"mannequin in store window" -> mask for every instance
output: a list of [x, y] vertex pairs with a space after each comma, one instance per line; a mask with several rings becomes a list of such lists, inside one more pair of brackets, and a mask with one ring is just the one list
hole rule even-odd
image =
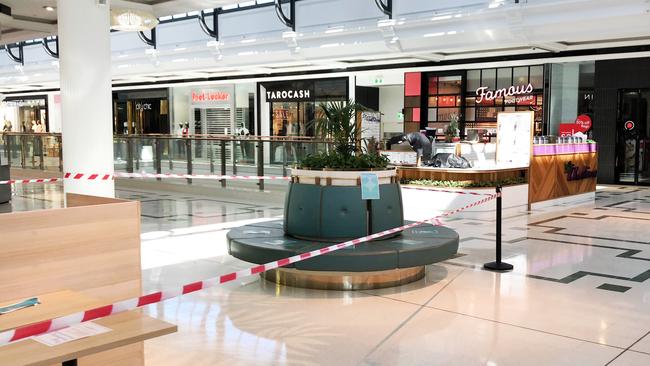
[[183, 126], [182, 130], [181, 132], [183, 137], [188, 137], [189, 135], [189, 123], [185, 123]]
[[3, 132], [11, 132], [12, 130], [12, 125], [11, 121], [8, 120], [6, 116], [4, 118]]
[[45, 127], [41, 121], [39, 120], [40, 121], [36, 121], [36, 123], [34, 127], [33, 128], [33, 132], [36, 133], [42, 133], [46, 132], [45, 129]]

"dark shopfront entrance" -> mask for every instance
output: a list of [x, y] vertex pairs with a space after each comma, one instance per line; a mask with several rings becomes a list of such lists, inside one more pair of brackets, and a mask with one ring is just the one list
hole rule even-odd
[[616, 163], [617, 182], [623, 184], [650, 185], [650, 123], [648, 123], [650, 103], [650, 89], [643, 90], [619, 90], [620, 105], [619, 110], [619, 117], [617, 121], [617, 156]]
[[[593, 138], [598, 144], [598, 175], [597, 180], [599, 184], [650, 184], [648, 169], [648, 139], [650, 135], [648, 130], [649, 124], [648, 118], [650, 114], [647, 109], [650, 101], [650, 58], [633, 58], [595, 61], [594, 97], [593, 102], [594, 118], [592, 130]], [[626, 121], [631, 121], [635, 124], [631, 131], [626, 131], [625, 126]]]

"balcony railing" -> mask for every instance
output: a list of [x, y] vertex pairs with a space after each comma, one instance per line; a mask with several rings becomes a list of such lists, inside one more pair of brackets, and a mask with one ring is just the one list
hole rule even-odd
[[[196, 174], [276, 176], [287, 176], [292, 165], [299, 163], [306, 155], [326, 150], [332, 147], [330, 142], [306, 137], [275, 137], [212, 135], [192, 135], [187, 137], [164, 135], [114, 135], [113, 140], [114, 170], [120, 172], [173, 173], [182, 174]], [[63, 172], [63, 167], [61, 134], [53, 133], [1, 133], [0, 138], [0, 161], [13, 167], [20, 168]], [[265, 183], [261, 180], [257, 183], [262, 191]], [[224, 187], [228, 184], [223, 180], [219, 183]], [[193, 184], [192, 180], [188, 178], [187, 183]], [[84, 173], [102, 173], [100, 172], [80, 172]]]

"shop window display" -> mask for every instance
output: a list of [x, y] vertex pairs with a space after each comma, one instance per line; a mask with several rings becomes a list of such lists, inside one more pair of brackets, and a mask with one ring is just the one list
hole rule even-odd
[[[496, 121], [498, 113], [504, 111], [535, 111], [535, 135], [541, 135], [543, 131], [543, 79], [544, 69], [543, 65], [519, 67], [477, 70], [468, 70], [467, 96], [464, 107], [465, 129], [473, 129], [491, 131], [496, 127]], [[473, 88], [477, 85], [481, 85], [477, 88]]]
[[[316, 134], [312, 121], [321, 113], [319, 105], [330, 101], [346, 101], [348, 97], [348, 78], [343, 78], [329, 79], [301, 80], [283, 82], [267, 83], [263, 84], [266, 94], [266, 100], [269, 104], [270, 122], [270, 136], [285, 137], [312, 137]], [[300, 151], [287, 151], [287, 144], [277, 143], [271, 143], [271, 161], [275, 163], [296, 162]], [[292, 150], [296, 144], [290, 144]]]
[[4, 132], [44, 133], [49, 131], [49, 122], [47, 112], [47, 98], [39, 96], [37, 97], [19, 97], [15, 98], [9, 97], [4, 100], [0, 105], [0, 118], [2, 118]]
[[444, 138], [444, 132], [452, 119], [456, 116], [460, 116], [461, 112], [462, 99], [462, 75], [456, 75], [446, 76], [438, 75], [430, 75], [427, 81], [428, 85], [427, 92], [428, 92], [427, 103], [427, 127], [434, 130], [437, 138], [440, 139]]

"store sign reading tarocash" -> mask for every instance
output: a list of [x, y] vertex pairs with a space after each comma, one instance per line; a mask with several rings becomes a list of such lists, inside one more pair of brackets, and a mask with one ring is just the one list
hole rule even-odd
[[530, 82], [528, 85], [512, 86], [495, 90], [489, 90], [489, 88], [484, 86], [480, 87], [476, 90], [476, 97], [477, 95], [476, 103], [479, 104], [485, 101], [490, 101], [500, 97], [506, 97], [529, 94], [533, 92], [534, 88]]
[[312, 95], [312, 91], [308, 89], [299, 89], [297, 90], [283, 90], [267, 91], [267, 102], [280, 101], [302, 101], [309, 100], [313, 99]]

